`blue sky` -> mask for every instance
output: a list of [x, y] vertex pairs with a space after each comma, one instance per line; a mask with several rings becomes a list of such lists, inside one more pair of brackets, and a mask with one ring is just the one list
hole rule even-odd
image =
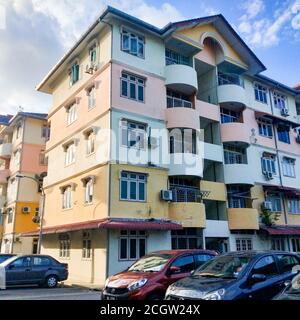
[[229, 22], [266, 66], [267, 70], [264, 74], [290, 86], [300, 82], [300, 0], [246, 0], [242, 1], [230, 0], [114, 0], [0, 0], [0, 113], [15, 113], [20, 105], [26, 111], [44, 112], [49, 110], [51, 102], [51, 97], [35, 92], [35, 87], [63, 54], [70, 48], [78, 38], [97, 17], [107, 4], [111, 5], [157, 26], [163, 26], [169, 22], [221, 13]]

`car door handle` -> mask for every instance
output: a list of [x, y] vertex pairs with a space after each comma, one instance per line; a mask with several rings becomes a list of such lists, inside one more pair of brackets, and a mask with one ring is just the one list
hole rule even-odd
[[24, 270], [27, 272], [32, 271], [29, 269], [30, 268]]

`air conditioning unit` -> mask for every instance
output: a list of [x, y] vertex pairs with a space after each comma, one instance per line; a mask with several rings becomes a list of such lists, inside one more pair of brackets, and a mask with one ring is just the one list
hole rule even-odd
[[289, 110], [286, 108], [282, 108], [281, 111], [281, 115], [284, 116], [288, 116], [289, 114]]
[[272, 180], [273, 178], [273, 173], [271, 172], [264, 172], [265, 178], [268, 180]]
[[297, 135], [296, 140], [297, 143], [300, 143], [300, 135]]
[[34, 217], [32, 219], [33, 222], [37, 224], [40, 223], [40, 217], [38, 215], [34, 215]]
[[263, 202], [261, 207], [263, 208], [261, 209], [265, 209], [272, 210], [272, 202], [268, 201], [265, 201]]
[[149, 137], [148, 142], [149, 147], [154, 148], [158, 147], [158, 139], [155, 137]]
[[85, 73], [92, 74], [93, 74], [94, 70], [94, 66], [90, 64], [86, 65]]
[[168, 201], [172, 201], [173, 197], [173, 194], [171, 190], [161, 190], [161, 195], [160, 193], [161, 200]]
[[27, 214], [30, 213], [31, 210], [30, 207], [22, 207], [22, 212], [23, 214]]

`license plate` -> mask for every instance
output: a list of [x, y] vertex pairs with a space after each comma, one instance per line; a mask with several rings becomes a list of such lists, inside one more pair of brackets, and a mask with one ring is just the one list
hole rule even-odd
[[116, 297], [110, 296], [106, 296], [106, 300], [116, 300]]

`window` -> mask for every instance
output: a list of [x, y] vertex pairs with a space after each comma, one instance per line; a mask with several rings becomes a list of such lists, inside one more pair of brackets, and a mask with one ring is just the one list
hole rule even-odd
[[172, 247], [173, 250], [180, 249], [200, 249], [203, 247], [202, 242], [203, 239], [201, 230], [200, 230], [196, 228], [185, 228], [182, 230], [171, 231]]
[[296, 198], [289, 198], [287, 199], [288, 207], [288, 213], [293, 214], [300, 214], [300, 210], [299, 199], [295, 197]]
[[183, 107], [188, 108], [192, 108], [193, 106], [192, 102], [192, 98], [184, 94], [174, 91], [168, 89], [167, 92], [167, 108]]
[[263, 119], [263, 118], [259, 120], [258, 121], [259, 135], [270, 138], [274, 137], [273, 136], [273, 126], [271, 121], [266, 119]]
[[8, 221], [7, 220], [8, 224], [11, 223], [12, 223], [13, 219], [13, 208], [9, 208], [7, 209]]
[[263, 86], [256, 83], [254, 86], [255, 99], [260, 102], [267, 104], [267, 88]]
[[273, 92], [273, 98], [275, 107], [280, 109], [280, 110], [284, 108], [286, 108], [286, 96], [281, 94], [277, 92]]
[[146, 145], [146, 125], [134, 122], [132, 122], [125, 120], [121, 120], [121, 137], [122, 145], [125, 146], [129, 147], [133, 147], [137, 149], [145, 149]]
[[238, 112], [230, 110], [225, 108], [221, 108], [220, 111], [221, 119], [221, 123], [225, 123], [238, 122], [238, 121], [241, 117], [241, 112]]
[[96, 90], [95, 86], [93, 86], [87, 91], [88, 99], [88, 109], [90, 109], [96, 106]]
[[145, 80], [144, 79], [137, 76], [128, 74], [129, 73], [122, 72], [121, 83], [121, 96], [141, 102], [145, 102], [144, 101]]
[[120, 187], [120, 199], [122, 200], [137, 201], [145, 201], [146, 199], [146, 186], [147, 178], [145, 174], [134, 173], [126, 172], [122, 171], [124, 172], [121, 172]]
[[51, 260], [49, 258], [45, 257], [33, 257], [33, 266], [47, 266], [51, 265]]
[[196, 254], [198, 255], [194, 255], [195, 265], [195, 269], [196, 269], [202, 265], [206, 262], [212, 259], [213, 257], [213, 256], [206, 254]]
[[291, 272], [293, 267], [299, 265], [300, 261], [294, 256], [290, 255], [278, 255], [278, 264], [281, 272], [285, 273], [287, 272]]
[[286, 157], [283, 157], [282, 162], [283, 175], [288, 177], [292, 177], [295, 178], [295, 159], [290, 158]]
[[271, 203], [271, 212], [281, 212], [282, 209], [281, 200], [280, 196], [276, 194], [274, 194], [266, 196], [266, 201]]
[[289, 134], [290, 128], [289, 126], [281, 125], [280, 124], [277, 128], [278, 138], [279, 141], [290, 144], [290, 138]]
[[85, 203], [88, 204], [92, 203], [93, 199], [94, 185], [94, 183], [93, 178], [89, 178], [86, 180], [85, 189]]
[[166, 65], [179, 64], [190, 66], [191, 66], [191, 62], [189, 57], [181, 54], [172, 50], [166, 48], [165, 52], [166, 64]]
[[122, 27], [121, 36], [121, 50], [128, 53], [141, 58], [144, 58], [145, 44], [145, 38], [127, 30], [123, 28]]
[[170, 129], [169, 146], [170, 150], [169, 150], [171, 154], [176, 153], [189, 153], [196, 154], [197, 152], [197, 137], [196, 130], [190, 129], [172, 129], [171, 131]]
[[145, 231], [125, 230], [121, 230], [120, 234], [119, 245], [119, 259], [122, 260], [134, 260], [138, 259], [142, 257], [146, 254], [146, 235]]
[[20, 164], [20, 159], [21, 153], [19, 149], [17, 150], [13, 153], [13, 157], [14, 165], [17, 166]]
[[97, 47], [95, 43], [94, 45], [90, 47], [89, 52], [89, 57], [90, 63], [93, 67], [96, 63], [97, 53]]
[[228, 73], [218, 72], [218, 84], [219, 86], [223, 85], [232, 84], [244, 87], [244, 82], [242, 78], [237, 74], [232, 73]]
[[300, 252], [300, 238], [291, 238], [292, 250], [294, 252]]
[[247, 163], [246, 160], [246, 152], [244, 148], [242, 148], [232, 145], [225, 144], [224, 147], [224, 156], [225, 164], [238, 164]]
[[17, 122], [16, 131], [16, 139], [20, 138], [21, 136], [22, 128], [22, 124], [20, 121], [18, 124]]
[[49, 140], [50, 136], [50, 127], [46, 125], [44, 125], [42, 126], [41, 135], [43, 139], [44, 137], [46, 141]]
[[67, 108], [67, 124], [69, 125], [74, 122], [77, 118], [77, 107], [76, 103], [73, 103], [72, 105]]
[[39, 164], [43, 166], [46, 166], [48, 163], [48, 156], [47, 158], [44, 152], [42, 152], [41, 154], [40, 152], [39, 159]]
[[79, 66], [78, 62], [75, 62], [75, 63], [71, 65], [69, 72], [70, 78], [70, 86], [71, 86], [76, 83], [79, 79]]
[[69, 258], [70, 256], [70, 251], [71, 243], [70, 239], [65, 239], [67, 240], [60, 240], [59, 247], [59, 257], [64, 258]]
[[272, 256], [267, 256], [262, 258], [254, 265], [254, 266], [251, 272], [253, 274], [259, 274], [264, 275], [268, 278], [278, 274], [278, 272], [275, 260], [274, 259]]
[[274, 238], [274, 237], [270, 240], [272, 241], [271, 244], [271, 250], [283, 251], [287, 250], [285, 248], [285, 239], [283, 238]]
[[247, 206], [246, 200], [250, 198], [250, 194], [249, 190], [245, 190], [243, 187], [236, 185], [228, 185], [227, 187], [228, 207], [231, 208], [246, 208]]
[[90, 259], [92, 255], [92, 245], [89, 232], [83, 232], [82, 252], [82, 258], [86, 259]]
[[264, 174], [267, 173], [271, 173], [275, 175], [276, 174], [275, 157], [276, 156], [271, 155], [267, 155], [262, 157], [262, 171]]
[[95, 152], [95, 136], [94, 132], [90, 131], [87, 135], [86, 137], [86, 141], [87, 149], [86, 148], [87, 155], [89, 155]]
[[63, 193], [63, 199], [62, 208], [64, 209], [68, 209], [72, 208], [72, 187], [70, 186], [68, 186], [64, 188]]
[[249, 251], [253, 250], [253, 242], [251, 238], [239, 238], [237, 239], [236, 240], [236, 251]]
[[71, 164], [75, 162], [75, 145], [76, 144], [72, 143], [68, 145], [65, 150], [65, 164], [66, 166]]
[[23, 258], [19, 258], [14, 261], [13, 261], [12, 265], [16, 268], [20, 267], [21, 268], [30, 267], [31, 265], [31, 258], [29, 257], [21, 257]]
[[180, 257], [174, 260], [176, 261], [172, 262], [171, 267], [177, 267], [181, 270], [177, 272], [180, 273], [189, 273], [195, 269], [194, 260], [192, 255], [188, 255], [186, 256]]

